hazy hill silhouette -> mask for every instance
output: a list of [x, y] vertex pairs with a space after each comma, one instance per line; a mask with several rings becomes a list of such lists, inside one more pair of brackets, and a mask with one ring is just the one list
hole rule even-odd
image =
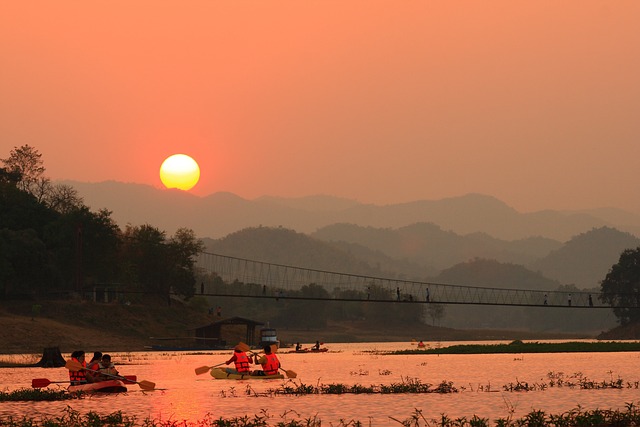
[[549, 210], [522, 214], [494, 197], [476, 194], [430, 201], [426, 200], [380, 206], [327, 196], [313, 196], [298, 198], [261, 197], [253, 200], [247, 200], [230, 193], [216, 193], [203, 198], [177, 190], [165, 190], [146, 185], [109, 181], [97, 183], [61, 181], [76, 188], [87, 205], [94, 211], [105, 208], [113, 212], [113, 218], [121, 225], [152, 224], [172, 235], [180, 226], [190, 228], [200, 237], [219, 238], [245, 228], [263, 226], [280, 226], [304, 233], [311, 233], [322, 227], [338, 223], [350, 223], [365, 227], [396, 228], [418, 223], [432, 223], [458, 234], [485, 233], [497, 239], [516, 240], [537, 236], [562, 241], [590, 229], [605, 226], [640, 235], [640, 216], [615, 209], [595, 209], [588, 211], [559, 212]]
[[588, 288], [599, 287], [600, 282], [606, 275], [612, 266], [618, 262], [621, 253], [626, 249], [634, 249], [640, 246], [640, 239], [628, 233], [621, 232], [609, 227], [594, 229], [576, 236], [562, 246], [552, 251], [545, 257], [530, 265], [532, 269], [541, 271], [546, 277], [553, 278], [565, 284], [573, 284], [580, 288]]
[[[478, 258], [459, 263], [455, 261], [434, 275], [426, 275], [419, 264], [395, 258], [358, 244], [347, 246], [336, 246], [305, 234], [282, 228], [264, 227], [256, 227], [238, 231], [220, 239], [203, 239], [206, 251], [216, 253], [270, 263], [315, 269], [381, 277], [397, 278], [399, 274], [406, 274], [406, 264], [420, 273], [406, 279], [473, 286], [498, 287], [550, 290], [561, 285], [556, 281], [543, 277], [541, 273], [531, 271], [520, 265]], [[505, 286], [494, 283], [491, 278], [499, 277]], [[483, 274], [478, 275], [478, 268], [482, 267]], [[495, 272], [497, 276], [489, 276], [487, 272]], [[481, 276], [483, 280], [473, 280]], [[509, 280], [502, 280], [506, 276]]]
[[241, 230], [230, 234], [220, 239], [202, 239], [207, 252], [271, 263], [312, 269], [364, 275], [382, 275], [381, 271], [371, 266], [364, 260], [329, 244], [289, 229], [268, 227], [256, 227]]
[[358, 244], [383, 253], [393, 258], [404, 259], [422, 266], [431, 274], [436, 274], [440, 271], [453, 265], [476, 257], [494, 259], [499, 261], [526, 265], [546, 256], [549, 252], [562, 246], [560, 241], [538, 237], [512, 241], [507, 241], [494, 238], [484, 233], [474, 233], [463, 236], [451, 231], [445, 231], [437, 225], [429, 223], [417, 223], [396, 229], [365, 227], [349, 224], [336, 224], [324, 227], [311, 235], [322, 240]]
[[[490, 260], [493, 264], [475, 264], [494, 267], [496, 263], [521, 272], [526, 269], [536, 280], [528, 280], [514, 273], [505, 274], [506, 267], [501, 267], [501, 273], [511, 279], [509, 287], [529, 289], [550, 289], [549, 286], [571, 285], [583, 289], [596, 289], [611, 267], [617, 262], [622, 251], [640, 246], [640, 240], [630, 234], [606, 227], [579, 234], [564, 244], [550, 239], [535, 238], [512, 242], [492, 238], [483, 234], [461, 236], [451, 232], [445, 232], [435, 225], [422, 223], [396, 229], [379, 229], [342, 224], [327, 227], [309, 235], [282, 228], [262, 227], [244, 229], [220, 239], [203, 239], [208, 251], [227, 255], [273, 263], [339, 272], [423, 281], [451, 280], [457, 278], [444, 273], [456, 266], [466, 265], [472, 260]], [[497, 287], [496, 283], [478, 281], [479, 275], [468, 273], [462, 285]], [[542, 284], [537, 278], [543, 276], [547, 282]]]

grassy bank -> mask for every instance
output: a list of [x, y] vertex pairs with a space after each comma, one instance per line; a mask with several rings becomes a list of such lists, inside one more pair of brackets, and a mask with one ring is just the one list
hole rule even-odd
[[390, 354], [495, 354], [546, 353], [589, 352], [627, 352], [640, 351], [640, 342], [581, 342], [571, 341], [559, 343], [523, 342], [519, 340], [515, 340], [508, 344], [489, 344], [457, 345], [434, 348], [429, 347], [422, 349], [399, 350], [387, 353]]

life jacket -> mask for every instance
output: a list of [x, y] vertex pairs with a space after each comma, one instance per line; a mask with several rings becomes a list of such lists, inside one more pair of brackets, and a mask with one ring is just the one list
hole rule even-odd
[[[87, 383], [87, 379], [86, 374], [84, 370], [72, 371], [74, 370], [69, 370], [70, 383], [73, 385], [85, 384]], [[82, 367], [86, 367], [86, 361], [81, 362]], [[78, 359], [74, 358], [71, 360], [80, 363]]]
[[275, 354], [271, 353], [272, 354], [265, 354], [264, 357], [266, 358], [266, 362], [263, 366], [263, 370], [266, 375], [273, 375], [277, 374], [280, 366], [279, 360]]
[[240, 373], [246, 373], [250, 372], [250, 366], [248, 357], [245, 352], [236, 352], [235, 354], [235, 358], [234, 362], [236, 371]]
[[112, 362], [108, 365], [103, 365], [101, 361], [99, 365], [99, 370], [98, 370], [101, 375], [100, 376], [103, 380], [107, 380], [114, 379], [110, 376], [118, 376], [118, 372], [115, 367], [115, 366]]

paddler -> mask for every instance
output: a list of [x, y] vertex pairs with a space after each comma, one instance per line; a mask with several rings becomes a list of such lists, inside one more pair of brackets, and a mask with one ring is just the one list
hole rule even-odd
[[87, 370], [85, 372], [88, 382], [95, 382], [100, 381], [98, 372], [91, 372], [94, 371], [98, 371], [99, 369], [100, 362], [103, 356], [103, 353], [99, 351], [95, 351], [92, 358], [87, 365]]
[[[69, 370], [70, 384], [75, 385], [86, 384], [88, 381], [84, 369], [81, 369], [76, 371]], [[82, 350], [75, 350], [71, 355], [71, 360], [80, 364], [83, 368], [87, 368], [86, 367], [85, 352]]]
[[104, 381], [111, 380], [113, 376], [119, 376], [118, 370], [116, 369], [114, 364], [111, 361], [111, 356], [108, 354], [104, 354], [101, 359], [98, 370], [99, 372], [97, 381]]
[[240, 348], [239, 344], [234, 347], [234, 352], [231, 358], [224, 363], [228, 365], [234, 361], [235, 370], [234, 368], [225, 368], [225, 371], [230, 374], [235, 374], [246, 375], [251, 373], [250, 368], [250, 364], [253, 360]]
[[256, 357], [255, 364], [259, 364], [262, 365], [262, 370], [256, 370], [251, 373], [251, 375], [260, 376], [265, 376], [278, 374], [280, 363], [276, 354], [272, 350], [271, 345], [265, 345], [264, 348], [264, 355], [259, 358]]

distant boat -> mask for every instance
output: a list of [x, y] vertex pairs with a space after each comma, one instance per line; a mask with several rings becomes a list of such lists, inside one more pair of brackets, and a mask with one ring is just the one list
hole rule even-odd
[[280, 342], [277, 337], [276, 329], [272, 328], [260, 328], [260, 345], [261, 347], [273, 345], [280, 346]]
[[313, 348], [308, 348], [296, 350], [291, 350], [286, 353], [321, 353], [328, 352], [328, 348], [324, 347], [319, 349]]

